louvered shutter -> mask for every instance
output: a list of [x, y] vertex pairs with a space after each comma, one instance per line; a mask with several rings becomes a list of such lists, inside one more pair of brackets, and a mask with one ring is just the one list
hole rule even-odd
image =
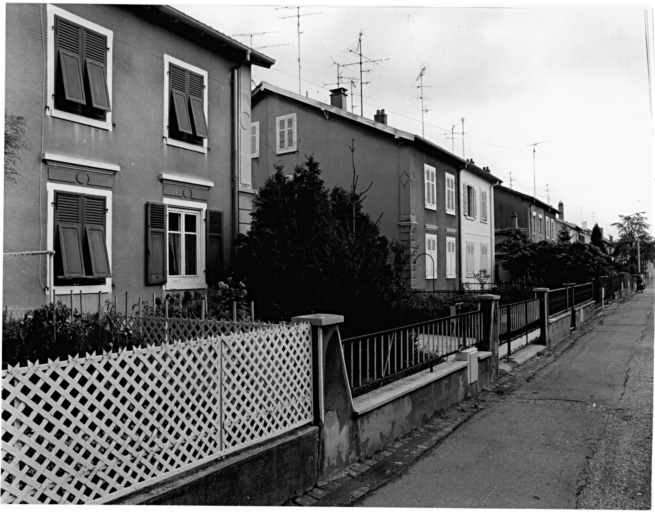
[[463, 203], [464, 215], [468, 216], [469, 214], [469, 208], [468, 187], [465, 182], [462, 188], [463, 188]]
[[471, 189], [472, 193], [472, 197], [471, 199], [473, 207], [472, 210], [473, 210], [472, 215], [475, 218], [477, 218], [477, 195], [476, 190], [473, 186]]
[[285, 131], [286, 125], [286, 119], [279, 119], [278, 124], [278, 140], [277, 149], [278, 151], [282, 150], [286, 148], [285, 136], [286, 130]]
[[166, 206], [163, 204], [147, 202], [146, 205], [146, 285], [153, 285], [166, 283], [166, 269], [165, 265], [166, 243]]
[[295, 147], [295, 133], [294, 118], [290, 116], [287, 120], [287, 149], [291, 149]]
[[84, 57], [89, 84], [89, 88], [91, 95], [91, 100], [93, 107], [101, 110], [110, 111], [110, 103], [107, 82], [106, 64], [107, 60], [106, 52], [107, 40], [105, 36], [96, 33], [85, 29], [84, 32]]
[[188, 71], [189, 81], [189, 87], [188, 91], [191, 110], [196, 136], [206, 138], [208, 137], [207, 124], [205, 118], [203, 97], [204, 99], [204, 80], [202, 76]]
[[82, 244], [83, 235], [82, 230], [82, 221], [81, 196], [75, 195], [58, 193], [56, 201], [56, 220], [58, 241], [58, 246], [60, 254], [58, 260], [63, 275], [59, 277], [71, 278], [84, 277], [85, 274]]
[[169, 67], [169, 82], [173, 107], [168, 109], [173, 113], [177, 125], [177, 129], [181, 132], [191, 135], [193, 134], [189, 114], [187, 95], [187, 78], [188, 72], [172, 64]]
[[206, 281], [209, 286], [213, 286], [217, 284], [222, 276], [223, 268], [223, 244], [222, 240], [223, 230], [223, 212], [215, 210], [207, 210], [206, 235]]
[[109, 258], [106, 245], [105, 224], [106, 210], [105, 203], [105, 199], [100, 197], [92, 197], [84, 196], [84, 218], [86, 242], [89, 257], [91, 274], [94, 278], [102, 278], [111, 277]]
[[83, 81], [81, 48], [82, 44], [82, 28], [75, 24], [56, 16], [56, 25], [57, 47], [61, 75], [63, 81], [64, 93], [66, 100], [82, 104], [86, 104], [86, 100]]

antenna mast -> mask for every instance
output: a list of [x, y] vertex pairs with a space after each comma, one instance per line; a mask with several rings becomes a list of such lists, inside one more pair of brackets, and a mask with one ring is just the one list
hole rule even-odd
[[362, 54], [362, 42], [363, 30], [360, 29], [357, 50], [348, 49], [349, 52], [356, 54], [359, 58], [360, 80], [360, 114], [363, 118], [363, 87], [365, 83], [363, 80], [363, 72], [370, 72], [370, 70], [363, 70], [363, 60], [364, 58], [366, 63], [378, 63], [389, 59], [385, 58], [381, 59], [371, 59]]
[[299, 90], [299, 94], [302, 94], [301, 79], [301, 47], [300, 43], [301, 39], [300, 37], [302, 33], [300, 29], [300, 16], [306, 16], [319, 14], [323, 13], [312, 13], [300, 14], [300, 6], [296, 7], [281, 7], [276, 9], [297, 9], [297, 15], [281, 17], [279, 19], [297, 18], [297, 26], [298, 48], [298, 56]]
[[510, 184], [510, 189], [513, 189], [513, 184], [512, 173], [510, 170], [509, 174]]
[[528, 147], [533, 147], [533, 196], [536, 200], [536, 146], [550, 141], [540, 141], [532, 144], [529, 144]]
[[461, 131], [462, 138], [462, 149], [463, 153], [462, 158], [466, 159], [465, 158], [465, 152], [464, 137], [465, 133], [464, 126], [464, 118], [461, 118], [462, 126], [462, 133]]
[[425, 137], [424, 132], [424, 113], [426, 113], [430, 110], [424, 108], [424, 96], [423, 91], [424, 87], [423, 82], [423, 77], [426, 71], [426, 66], [423, 66], [415, 82], [418, 81], [421, 83], [416, 87], [420, 89], [421, 93], [420, 95], [421, 105], [421, 111], [422, 133], [422, 137]]
[[253, 48], [253, 36], [258, 36], [272, 33], [276, 33], [276, 31], [271, 31], [267, 32], [249, 33], [237, 34], [236, 34], [232, 37], [249, 37], [250, 39], [250, 47]]

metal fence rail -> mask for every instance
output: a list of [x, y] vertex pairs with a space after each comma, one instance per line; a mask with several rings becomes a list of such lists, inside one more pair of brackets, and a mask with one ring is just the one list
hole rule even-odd
[[571, 287], [572, 300], [573, 306], [578, 305], [593, 299], [593, 283], [586, 283]]
[[548, 307], [549, 315], [556, 314], [566, 310], [570, 307], [568, 298], [569, 300], [568, 292], [566, 287], [563, 288], [551, 289], [548, 294]]
[[539, 323], [540, 316], [539, 305], [539, 299], [534, 299], [500, 307], [499, 330], [499, 337], [501, 341], [509, 340], [535, 328]]
[[431, 367], [463, 349], [475, 346], [482, 340], [482, 312], [471, 312], [447, 318], [434, 320], [342, 340], [345, 361], [351, 389], [355, 396], [363, 394], [381, 385], [419, 371], [425, 368]]

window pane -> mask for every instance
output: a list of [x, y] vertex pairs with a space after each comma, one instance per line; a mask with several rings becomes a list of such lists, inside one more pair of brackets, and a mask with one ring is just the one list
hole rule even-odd
[[169, 213], [169, 219], [168, 227], [169, 231], [178, 231], [178, 233], [181, 229], [181, 224], [180, 220], [181, 214], [177, 213]]
[[188, 233], [196, 233], [197, 231], [197, 216], [194, 214], [187, 214], [184, 221], [185, 223], [185, 232]]
[[188, 276], [197, 274], [197, 236], [194, 234], [185, 234], [185, 270], [184, 274]]
[[169, 262], [168, 268], [169, 275], [174, 276], [180, 275], [181, 261], [181, 235], [177, 233], [169, 233], [169, 256], [168, 254]]
[[286, 148], [285, 137], [285, 121], [280, 119], [279, 123], [279, 127], [278, 131], [279, 135], [279, 145], [280, 149], [284, 149]]

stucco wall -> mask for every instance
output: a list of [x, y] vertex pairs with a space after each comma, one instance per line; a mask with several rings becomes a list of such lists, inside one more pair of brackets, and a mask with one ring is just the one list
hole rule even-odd
[[568, 336], [571, 330], [571, 314], [570, 309], [566, 311], [550, 317], [548, 320], [548, 342], [549, 346], [554, 346]]
[[[43, 85], [46, 79], [43, 53], [47, 48], [47, 14], [45, 4], [12, 4], [7, 6], [6, 66], [6, 111], [26, 117], [30, 150], [23, 155], [21, 174], [15, 183], [5, 187], [4, 252], [45, 249], [47, 212], [46, 197], [47, 167], [40, 158], [44, 152], [97, 161], [120, 166], [113, 185], [112, 245], [111, 264], [114, 291], [121, 301], [126, 290], [134, 299], [161, 292], [161, 286], [145, 286], [145, 205], [147, 201], [162, 202], [163, 196], [159, 173], [170, 173], [213, 182], [206, 206], [224, 212], [224, 255], [229, 264], [232, 220], [231, 194], [232, 122], [231, 62], [123, 8], [105, 5], [65, 4], [63, 9], [113, 31], [112, 129], [106, 130], [41, 114], [45, 111]], [[206, 155], [167, 145], [163, 140], [165, 67], [164, 53], [208, 72], [208, 113], [209, 149]], [[45, 284], [45, 257], [38, 266], [38, 258], [22, 258], [5, 265], [4, 304], [27, 307], [42, 304], [46, 298], [39, 283]], [[249, 72], [244, 74], [245, 98], [249, 97]]]

